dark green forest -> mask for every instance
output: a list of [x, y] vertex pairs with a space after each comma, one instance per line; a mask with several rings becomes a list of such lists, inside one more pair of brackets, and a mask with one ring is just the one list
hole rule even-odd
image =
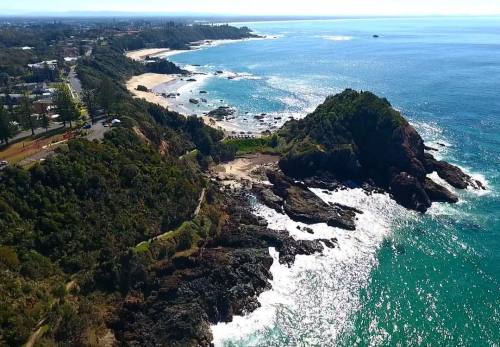
[[[100, 107], [107, 113], [122, 120], [122, 126], [107, 133], [102, 142], [90, 142], [84, 139], [72, 140], [60, 147], [54, 155], [28, 169], [9, 167], [0, 172], [0, 345], [17, 346], [24, 344], [32, 333], [39, 330], [44, 333], [37, 345], [94, 345], [96, 336], [105, 332], [104, 316], [112, 312], [117, 302], [133, 289], [154, 262], [196, 245], [195, 241], [218, 228], [220, 210], [205, 204], [200, 216], [192, 219], [202, 190], [211, 188], [202, 173], [210, 163], [234, 158], [235, 148], [221, 142], [223, 133], [207, 126], [197, 117], [185, 117], [156, 105], [132, 98], [123, 85], [128, 77], [149, 71], [183, 73], [174, 64], [160, 62], [144, 65], [130, 60], [123, 55], [123, 48], [132, 49], [131, 42], [143, 42], [139, 46], [160, 41], [164, 47], [179, 47], [192, 40], [241, 37], [248, 34], [248, 30], [228, 27], [166, 25], [160, 29], [148, 29], [128, 39], [110, 39], [106, 45], [95, 44], [91, 55], [79, 58], [77, 72], [93, 110]], [[46, 31], [41, 41], [61, 40], [75, 33], [75, 28], [63, 26], [53, 30], [42, 27], [0, 30], [4, 50], [13, 45], [35, 45], [33, 38], [38, 31]], [[176, 230], [160, 251], [150, 257], [139, 251], [138, 245], [171, 230]], [[2, 62], [4, 71], [16, 74], [16, 63]], [[209, 211], [209, 217], [204, 217], [204, 211]]]

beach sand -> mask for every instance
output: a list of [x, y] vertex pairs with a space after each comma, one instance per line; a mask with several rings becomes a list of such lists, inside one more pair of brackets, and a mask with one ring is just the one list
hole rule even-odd
[[221, 164], [214, 166], [211, 170], [213, 176], [219, 178], [217, 179], [226, 185], [236, 187], [242, 184], [262, 183], [267, 181], [262, 169], [268, 168], [273, 168], [279, 160], [279, 156], [275, 155], [263, 154], [258, 153], [256, 154], [252, 154], [241, 156], [230, 162]]
[[[187, 113], [181, 111], [182, 107], [178, 103], [177, 99], [172, 99], [166, 98], [159, 94], [152, 91], [145, 92], [136, 90], [138, 85], [142, 85], [151, 90], [153, 90], [156, 86], [164, 84], [171, 83], [174, 85], [178, 82], [180, 77], [177, 75], [170, 75], [150, 73], [145, 73], [145, 74], [134, 76], [126, 82], [127, 89], [135, 98], [144, 99], [149, 102], [159, 105], [173, 111], [175, 111], [187, 116]], [[232, 135], [241, 131], [242, 130], [229, 123], [217, 122], [213, 119], [204, 115], [199, 115], [198, 117], [202, 118], [205, 124], [219, 130], [224, 131], [225, 135], [228, 136]], [[175, 93], [175, 88], [171, 91]]]
[[136, 90], [138, 85], [142, 85], [151, 90], [158, 85], [176, 80], [177, 76], [173, 75], [158, 74], [152, 73], [145, 73], [145, 74], [134, 76], [126, 82], [126, 86], [129, 92], [133, 94], [136, 98], [140, 98], [144, 99], [149, 102], [157, 104], [164, 107], [169, 108], [168, 100], [160, 95], [158, 95], [153, 92], [145, 92]]
[[167, 54], [172, 51], [171, 50], [167, 48], [152, 48], [148, 49], [143, 49], [126, 52], [125, 55], [129, 58], [137, 61], [141, 61], [148, 56], [152, 56], [151, 57], [159, 55]]
[[[127, 90], [137, 98], [141, 98], [147, 101], [177, 112], [186, 116], [190, 115], [191, 110], [184, 103], [175, 98], [171, 99], [163, 96], [157, 90], [159, 86], [169, 86], [160, 92], [167, 94], [180, 92], [187, 85], [185, 81], [182, 81], [180, 76], [176, 75], [169, 75], [150, 73], [146, 73], [141, 75], [132, 77], [126, 84]], [[131, 51], [124, 54], [129, 58], [138, 61], [143, 61], [147, 56], [164, 58], [186, 52], [190, 50], [173, 50], [162, 48], [150, 48]], [[217, 121], [207, 116], [198, 113], [198, 117], [202, 118], [205, 124], [219, 130], [223, 130], [226, 136], [233, 136], [246, 133], [240, 127], [227, 121]], [[216, 46], [224, 44], [242, 41], [251, 39], [242, 39], [240, 40], [206, 40], [192, 43], [191, 50], [197, 50]], [[137, 85], [142, 85], [149, 89], [149, 92], [136, 91]], [[197, 79], [203, 78], [198, 75]], [[252, 38], [255, 39], [264, 39], [262, 38]]]

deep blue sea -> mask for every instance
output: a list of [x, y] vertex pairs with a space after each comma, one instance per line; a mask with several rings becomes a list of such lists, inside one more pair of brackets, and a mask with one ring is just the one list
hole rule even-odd
[[[262, 206], [256, 206], [256, 212], [269, 220], [271, 227], [289, 230], [295, 238], [334, 236], [339, 239], [339, 247], [316, 256], [301, 256], [291, 268], [273, 264], [273, 289], [260, 296], [261, 308], [228, 324], [213, 326], [216, 346], [500, 346], [500, 18], [406, 18], [244, 23], [258, 33], [273, 35], [273, 39], [243, 41], [185, 53], [170, 58], [175, 62], [186, 65], [200, 65], [199, 70], [210, 74], [192, 91], [206, 90], [210, 106], [222, 104], [236, 107], [239, 112], [234, 122], [245, 131], [259, 131], [267, 127], [277, 126], [290, 117], [302, 117], [315, 108], [326, 96], [348, 88], [371, 91], [386, 98], [409, 119], [429, 145], [440, 148], [436, 156], [458, 165], [485, 182], [488, 188], [487, 192], [459, 191], [460, 201], [457, 205], [435, 204], [425, 216], [404, 210], [383, 195], [369, 197], [356, 189], [327, 195], [320, 191], [315, 192], [326, 200], [341, 201], [366, 210], [355, 231], [344, 231], [316, 224], [314, 236], [298, 231], [294, 222]], [[212, 75], [217, 69], [236, 74], [234, 79]], [[265, 122], [255, 121], [252, 115], [266, 113]]]

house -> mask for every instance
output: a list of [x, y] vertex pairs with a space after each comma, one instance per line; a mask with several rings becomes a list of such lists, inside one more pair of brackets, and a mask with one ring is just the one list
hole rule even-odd
[[69, 64], [75, 64], [78, 59], [78, 57], [64, 57], [64, 61]]
[[57, 60], [46, 60], [48, 61], [43, 61], [38, 63], [30, 64], [28, 64], [28, 67], [34, 70], [37, 69], [43, 69], [47, 68], [51, 70], [55, 70], [57, 67]]
[[33, 107], [35, 112], [40, 114], [47, 113], [53, 109], [54, 105], [53, 100], [51, 99], [39, 99], [41, 100], [37, 100], [33, 103]]

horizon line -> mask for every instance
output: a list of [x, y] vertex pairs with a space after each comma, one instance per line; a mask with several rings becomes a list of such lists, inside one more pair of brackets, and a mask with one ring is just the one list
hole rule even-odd
[[251, 14], [229, 13], [195, 12], [163, 12], [139, 11], [88, 11], [84, 10], [80, 11], [35, 11], [13, 10], [4, 10], [0, 9], [0, 18], [10, 18], [15, 17], [19, 18], [48, 17], [69, 18], [67, 17], [95, 18], [99, 17], [103, 18], [110, 17], [138, 18], [145, 17], [154, 18], [177, 17], [193, 18], [200, 17], [229, 18], [261, 18], [316, 19], [356, 18], [391, 18], [440, 17], [495, 17], [500, 16], [500, 12], [492, 14], [462, 14], [458, 13], [452, 14], [433, 13], [423, 14], [379, 14], [375, 15], [363, 14], [321, 15], [277, 14]]

